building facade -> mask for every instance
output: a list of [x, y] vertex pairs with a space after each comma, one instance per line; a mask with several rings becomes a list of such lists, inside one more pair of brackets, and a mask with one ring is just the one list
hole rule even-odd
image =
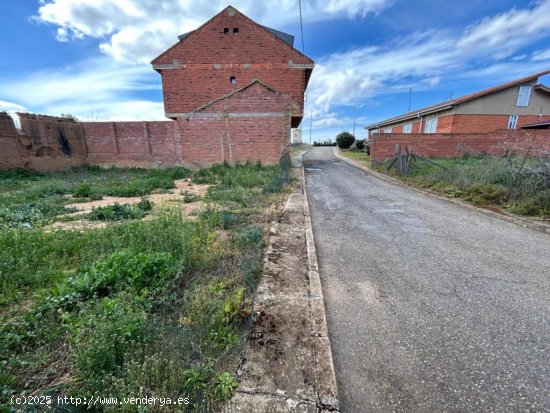
[[179, 123], [183, 163], [190, 166], [224, 162], [232, 163], [250, 161], [259, 161], [263, 163], [276, 163], [289, 148], [291, 129], [299, 126], [303, 117], [304, 105], [304, 96], [314, 65], [313, 61], [293, 47], [293, 36], [259, 25], [232, 7], [228, 7], [196, 30], [179, 36], [178, 42], [152, 61], [153, 68], [160, 73], [162, 81], [165, 115]]
[[376, 133], [473, 133], [486, 133], [501, 129], [518, 129], [526, 125], [550, 120], [550, 89], [545, 85], [538, 83], [539, 78], [550, 73], [550, 71], [545, 71], [491, 88], [423, 108], [370, 125], [366, 127], [370, 135]]

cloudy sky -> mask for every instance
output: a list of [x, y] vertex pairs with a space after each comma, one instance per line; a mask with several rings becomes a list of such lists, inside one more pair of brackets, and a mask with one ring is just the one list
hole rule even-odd
[[[365, 125], [408, 111], [409, 103], [414, 109], [550, 68], [550, 0], [526, 1], [494, 0], [302, 0], [305, 53], [315, 60], [316, 64], [307, 93], [306, 116], [303, 121], [304, 137], [308, 141], [311, 118], [313, 140], [332, 138], [343, 130], [352, 131], [355, 121], [357, 137], [366, 136]], [[230, 3], [218, 0], [64, 0], [18, 1], [0, 0], [0, 110], [25, 111], [55, 115], [70, 113], [85, 119], [110, 120], [163, 119], [163, 111], [160, 75], [149, 66], [150, 60], [177, 41], [177, 35], [196, 28], [229, 4], [260, 23], [295, 35], [295, 47], [301, 48], [298, 0], [234, 0]]]

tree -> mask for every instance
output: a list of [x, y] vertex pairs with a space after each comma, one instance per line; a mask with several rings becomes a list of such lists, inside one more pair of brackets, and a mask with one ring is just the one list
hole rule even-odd
[[347, 149], [354, 143], [355, 139], [353, 135], [348, 132], [343, 132], [339, 134], [338, 134], [336, 138], [336, 142], [338, 147], [342, 149]]

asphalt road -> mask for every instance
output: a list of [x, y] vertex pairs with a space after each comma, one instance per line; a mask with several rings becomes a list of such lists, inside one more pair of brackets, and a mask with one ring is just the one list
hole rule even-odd
[[331, 148], [315, 148], [305, 155], [307, 190], [327, 311], [327, 316], [342, 412], [550, 412], [550, 236], [433, 198], [375, 178], [334, 157]]

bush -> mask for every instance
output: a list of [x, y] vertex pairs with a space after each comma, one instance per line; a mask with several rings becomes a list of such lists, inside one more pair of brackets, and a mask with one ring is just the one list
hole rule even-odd
[[169, 253], [156, 253], [152, 254], [138, 253], [123, 250], [114, 253], [105, 260], [95, 264], [88, 270], [70, 278], [68, 282], [68, 291], [77, 293], [82, 298], [86, 299], [94, 295], [99, 296], [105, 296], [112, 292], [126, 290], [131, 287], [137, 291], [146, 288], [160, 286], [175, 273], [175, 261]]
[[116, 204], [102, 207], [97, 207], [93, 209], [88, 218], [95, 221], [118, 221], [130, 219], [140, 219], [147, 215], [152, 208], [153, 204], [152, 202], [146, 199], [142, 199], [141, 201], [133, 206], [126, 203], [124, 204], [114, 203]]
[[371, 147], [372, 143], [371, 141], [367, 141], [364, 146], [364, 149], [367, 154], [368, 155], [370, 156]]
[[363, 150], [365, 146], [365, 141], [364, 139], [362, 140], [356, 140], [355, 143], [355, 147], [359, 150]]
[[477, 183], [465, 189], [465, 199], [471, 201], [475, 204], [479, 205], [488, 203], [501, 204], [504, 200], [507, 192], [506, 188], [500, 185], [491, 184], [485, 183]]
[[338, 147], [342, 149], [347, 149], [354, 143], [355, 139], [355, 137], [351, 134], [347, 132], [343, 132], [339, 134], [338, 134], [336, 138], [336, 142]]
[[78, 187], [73, 191], [73, 196], [76, 198], [89, 198], [92, 194], [92, 188], [89, 184], [85, 183], [80, 183]]

